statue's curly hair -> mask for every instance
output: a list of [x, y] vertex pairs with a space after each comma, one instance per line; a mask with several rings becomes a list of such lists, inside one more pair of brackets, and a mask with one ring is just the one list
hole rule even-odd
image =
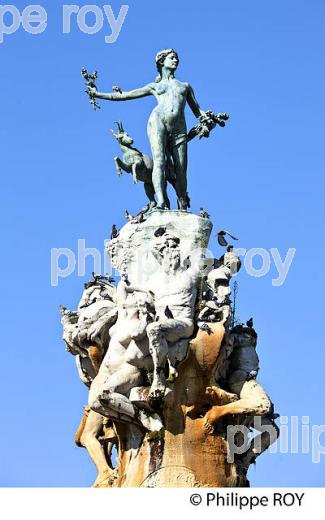
[[172, 53], [176, 55], [179, 61], [178, 53], [173, 49], [171, 48], [168, 49], [164, 49], [158, 52], [155, 59], [158, 72], [159, 73], [155, 81], [157, 82], [161, 81], [162, 77], [161, 76], [161, 70], [166, 57], [170, 54]]

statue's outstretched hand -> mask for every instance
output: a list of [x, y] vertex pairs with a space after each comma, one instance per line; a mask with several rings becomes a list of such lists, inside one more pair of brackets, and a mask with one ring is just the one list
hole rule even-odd
[[96, 98], [97, 90], [95, 87], [92, 87], [88, 86], [88, 88], [87, 92], [89, 96], [94, 98], [95, 96]]
[[202, 122], [208, 121], [210, 118], [208, 113], [204, 111], [201, 111], [201, 114], [199, 118], [199, 121]]

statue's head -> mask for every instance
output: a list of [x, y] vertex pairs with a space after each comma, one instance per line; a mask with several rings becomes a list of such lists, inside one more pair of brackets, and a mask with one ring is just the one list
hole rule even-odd
[[157, 246], [161, 259], [161, 263], [165, 271], [168, 272], [171, 270], [173, 271], [177, 270], [180, 266], [181, 261], [180, 252], [180, 242], [179, 238], [166, 234], [164, 238], [163, 242], [158, 245]]
[[179, 62], [179, 58], [177, 52], [173, 49], [165, 49], [158, 52], [155, 59], [157, 68], [159, 74], [156, 80], [157, 82], [161, 80], [162, 76], [162, 71], [164, 67], [174, 73], [178, 66]]

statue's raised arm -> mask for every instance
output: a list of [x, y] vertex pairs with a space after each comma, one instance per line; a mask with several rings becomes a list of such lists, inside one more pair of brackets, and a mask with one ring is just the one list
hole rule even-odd
[[89, 87], [89, 94], [94, 97], [100, 99], [112, 101], [123, 101], [140, 98], [148, 96], [153, 94], [152, 84], [145, 85], [147, 86], [139, 88], [126, 92], [124, 92], [119, 89], [118, 91], [110, 93], [103, 93], [99, 92], [94, 88]]

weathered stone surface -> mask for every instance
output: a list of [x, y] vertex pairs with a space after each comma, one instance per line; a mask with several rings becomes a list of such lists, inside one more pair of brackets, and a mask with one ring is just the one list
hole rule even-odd
[[206, 252], [212, 228], [211, 221], [187, 212], [174, 210], [155, 210], [146, 215], [146, 220], [140, 224], [127, 223], [120, 231], [118, 238], [113, 239], [107, 243], [107, 250], [111, 258], [112, 264], [119, 272], [122, 275], [127, 273], [128, 279], [131, 283], [139, 283], [146, 284], [150, 282], [150, 279], [157, 269], [157, 263], [152, 253], [154, 238], [154, 234], [158, 229], [165, 228], [167, 233], [180, 239], [180, 244], [181, 262], [185, 261], [189, 255], [193, 262], [199, 262], [200, 258], [204, 257]]
[[[193, 419], [185, 415], [187, 410], [193, 403], [200, 402], [205, 389], [210, 383], [213, 376], [213, 370], [218, 359], [225, 330], [221, 324], [212, 324], [213, 334], [208, 335], [200, 330], [190, 344], [189, 358], [180, 366], [179, 375], [166, 398], [163, 410], [165, 426], [163, 430], [155, 434], [149, 434], [142, 436], [139, 430], [132, 434], [127, 425], [117, 425], [120, 443], [118, 467], [122, 469], [117, 479], [112, 482], [113, 487], [230, 487], [248, 485], [248, 481], [238, 473], [236, 464], [227, 462], [227, 453], [228, 447], [224, 429], [212, 436], [206, 433], [203, 418]], [[133, 438], [133, 445], [124, 441]]]

